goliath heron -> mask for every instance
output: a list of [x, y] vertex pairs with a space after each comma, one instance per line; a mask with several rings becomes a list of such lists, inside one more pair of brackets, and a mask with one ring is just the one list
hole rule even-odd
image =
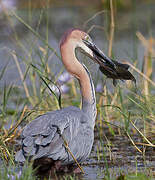
[[[63, 63], [68, 72], [78, 79], [80, 85], [82, 97], [82, 109], [72, 106], [60, 109], [61, 110], [52, 111], [38, 117], [28, 124], [25, 127], [22, 133], [22, 148], [16, 154], [14, 159], [18, 162], [24, 162], [27, 158], [33, 160], [35, 165], [40, 165], [46, 169], [46, 166], [50, 167], [54, 167], [56, 171], [63, 170], [63, 167], [72, 167], [75, 163], [72, 157], [64, 145], [64, 141], [62, 135], [66, 140], [71, 151], [78, 162], [84, 161], [89, 155], [91, 151], [94, 139], [94, 129], [96, 114], [96, 101], [94, 87], [92, 79], [90, 74], [88, 70], [85, 65], [80, 63], [77, 59], [75, 55], [75, 49], [79, 47], [88, 55], [95, 60], [96, 57], [93, 52], [93, 46], [91, 49], [87, 44], [91, 41], [91, 44], [94, 44], [88, 34], [78, 29], [71, 29], [64, 34], [61, 40], [60, 45], [60, 49]], [[109, 65], [114, 66], [110, 59]]]

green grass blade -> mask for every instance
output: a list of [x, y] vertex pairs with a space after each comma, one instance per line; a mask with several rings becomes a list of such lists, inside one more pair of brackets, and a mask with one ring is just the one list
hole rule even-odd
[[8, 63], [7, 63], [2, 70], [0, 74], [0, 80], [1, 80], [5, 72], [8, 65]]
[[[35, 69], [38, 74], [40, 78], [48, 88], [50, 91], [55, 97], [58, 103], [60, 110], [62, 108], [61, 103], [61, 92], [58, 86], [54, 85], [56, 84], [51, 80], [45, 76], [43, 74], [35, 65], [31, 64], [31, 66]], [[59, 94], [57, 98], [57, 96], [54, 91], [53, 91], [45, 80], [45, 79], [49, 81], [55, 86], [56, 86], [58, 90], [59, 90]]]
[[55, 54], [60, 60], [61, 58], [57, 53], [54, 48], [51, 47], [46, 40], [39, 35], [39, 33], [38, 33], [29, 25], [20, 17], [14, 12], [13, 11], [13, 15], [17, 18], [16, 19], [20, 20], [18, 21], [20, 22], [26, 26], [32, 33], [46, 45], [51, 51], [55, 53]]

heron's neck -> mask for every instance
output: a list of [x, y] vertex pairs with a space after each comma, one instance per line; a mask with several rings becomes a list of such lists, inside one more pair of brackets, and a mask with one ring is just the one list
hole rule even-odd
[[94, 86], [92, 79], [89, 72], [86, 68], [86, 71], [88, 71], [88, 75], [91, 87], [92, 99], [92, 101], [91, 102], [86, 99], [86, 98], [82, 96], [82, 108], [83, 112], [89, 116], [89, 119], [91, 119], [91, 126], [94, 128], [97, 111], [96, 108], [96, 100]]
[[85, 79], [81, 78], [80, 80], [79, 78], [80, 87], [81, 85], [82, 99], [82, 108], [83, 112], [89, 116], [89, 120], [92, 120], [88, 122], [90, 123], [91, 121], [91, 126], [94, 128], [96, 116], [96, 100], [94, 86], [91, 76], [88, 70], [85, 66], [86, 65], [80, 65], [85, 69], [86, 75]]
[[[95, 95], [93, 82], [91, 78], [90, 74], [86, 67], [83, 66], [77, 59], [75, 55], [75, 50], [76, 46], [73, 42], [69, 42], [65, 44], [61, 47], [61, 50], [62, 60], [67, 70], [78, 79], [80, 84], [82, 97], [82, 108], [84, 111], [88, 111], [89, 108], [89, 111], [91, 106], [94, 110], [94, 107], [96, 108], [96, 101]], [[95, 112], [96, 110], [95, 108]]]

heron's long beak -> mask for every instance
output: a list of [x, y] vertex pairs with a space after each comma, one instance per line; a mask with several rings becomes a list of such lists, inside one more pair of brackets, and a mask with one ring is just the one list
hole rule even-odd
[[83, 41], [88, 48], [91, 49], [94, 55], [95, 56], [91, 58], [97, 63], [102, 66], [103, 63], [105, 65], [106, 64], [112, 68], [115, 69], [115, 65], [112, 60], [103, 53], [94, 43], [86, 40], [83, 40]]

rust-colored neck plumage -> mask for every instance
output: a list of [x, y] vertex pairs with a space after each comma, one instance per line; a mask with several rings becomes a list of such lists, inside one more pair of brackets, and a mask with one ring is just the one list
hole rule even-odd
[[63, 64], [64, 64], [68, 72], [69, 72], [79, 80], [81, 88], [82, 97], [90, 103], [94, 103], [94, 96], [92, 86], [90, 82], [90, 78], [88, 74], [83, 66], [77, 59], [75, 55], [75, 48], [79, 46], [79, 45], [83, 43], [82, 41], [83, 37], [84, 39], [85, 33], [79, 30], [73, 30], [69, 32], [68, 32], [61, 42], [60, 47]]

